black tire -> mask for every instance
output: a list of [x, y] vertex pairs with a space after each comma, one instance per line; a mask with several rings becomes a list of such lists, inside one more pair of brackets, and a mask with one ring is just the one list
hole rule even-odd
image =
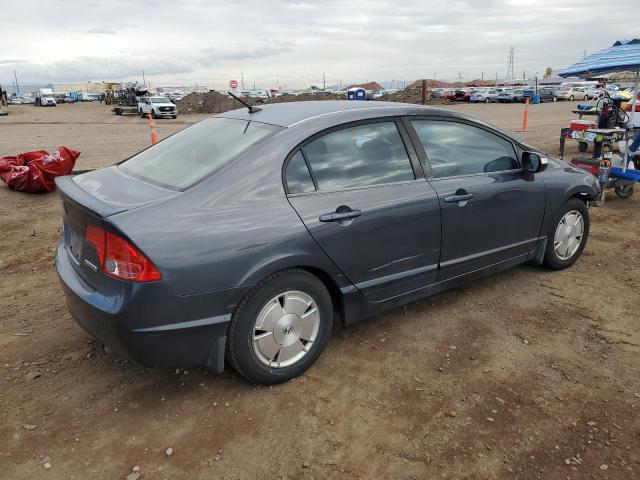
[[[560, 209], [547, 235], [547, 242], [543, 264], [547, 268], [553, 270], [561, 270], [570, 267], [580, 256], [585, 246], [588, 239], [590, 223], [588, 210], [586, 204], [579, 199], [574, 197], [568, 200]], [[582, 215], [583, 225], [583, 233], [578, 247], [572, 255], [566, 259], [561, 258], [557, 255], [554, 244], [555, 233], [559, 224], [565, 215], [572, 211], [576, 211]]]
[[141, 108], [139, 111], [139, 116], [142, 118], [144, 118], [144, 114]]
[[[236, 308], [229, 327], [226, 355], [229, 362], [236, 371], [250, 381], [259, 384], [274, 384], [284, 382], [296, 377], [308, 369], [316, 360], [324, 348], [331, 335], [333, 320], [333, 307], [331, 297], [323, 283], [316, 277], [308, 272], [298, 269], [289, 269], [274, 274], [261, 281], [245, 296]], [[284, 367], [271, 367], [261, 362], [254, 350], [252, 342], [255, 321], [263, 308], [273, 297], [285, 292], [294, 290], [300, 291], [310, 296], [316, 303], [320, 317], [319, 328], [314, 342], [306, 354], [292, 365]]]
[[617, 196], [622, 199], [628, 199], [632, 197], [634, 193], [634, 184], [632, 183], [627, 183], [629, 184], [620, 185], [616, 186], [614, 191], [615, 191], [616, 196]]
[[557, 100], [558, 100], [556, 96], [555, 95], [552, 99], [552, 102], [557, 102]]
[[490, 99], [488, 98], [487, 98], [483, 101], [486, 103], [490, 103]]
[[172, 117], [173, 119], [177, 119], [177, 115], [173, 115]]
[[152, 109], [151, 114], [153, 119], [157, 119], [158, 118], [156, 114], [155, 110]]
[[569, 98], [569, 101], [574, 101], [574, 97], [572, 94]]
[[583, 153], [587, 151], [588, 149], [588, 143], [586, 142], [579, 142], [578, 147], [579, 151]]

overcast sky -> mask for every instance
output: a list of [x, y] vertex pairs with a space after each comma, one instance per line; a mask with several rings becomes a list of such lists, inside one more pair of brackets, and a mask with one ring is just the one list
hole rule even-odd
[[454, 79], [461, 75], [463, 79], [505, 77], [510, 46], [515, 46], [515, 74], [542, 72], [549, 66], [555, 70], [571, 65], [584, 54], [610, 46], [616, 39], [640, 37], [638, 20], [631, 20], [638, 11], [638, 0], [623, 0], [608, 4], [592, 0], [375, 1], [240, 0], [236, 1], [175, 0], [41, 1], [0, 0], [3, 33], [0, 38], [0, 84], [10, 89], [14, 67], [22, 84], [39, 84], [69, 81], [141, 79], [141, 71], [155, 85], [205, 84], [222, 90], [243, 72], [246, 86], [273, 87], [277, 85], [298, 88], [321, 83], [325, 71], [327, 84], [422, 78]]

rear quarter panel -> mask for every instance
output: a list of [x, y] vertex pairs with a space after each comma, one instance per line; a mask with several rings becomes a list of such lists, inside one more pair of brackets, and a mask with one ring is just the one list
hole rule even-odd
[[198, 185], [193, 187], [170, 201], [144, 207], [113, 216], [109, 220], [138, 246], [162, 272], [164, 281], [179, 295], [190, 295], [252, 285], [275, 271], [295, 266], [308, 266], [321, 269], [333, 277], [339, 285], [343, 277], [311, 237], [285, 196], [281, 175], [282, 164], [288, 151], [288, 142], [278, 141], [275, 136], [238, 158]]

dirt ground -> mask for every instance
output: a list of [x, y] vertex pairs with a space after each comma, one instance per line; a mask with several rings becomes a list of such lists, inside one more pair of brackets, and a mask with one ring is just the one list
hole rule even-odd
[[[161, 479], [329, 478], [344, 479], [628, 479], [640, 477], [640, 194], [626, 202], [610, 195], [604, 208], [592, 208], [591, 236], [581, 259], [568, 271], [552, 272], [530, 266], [518, 267], [360, 323], [337, 333], [319, 360], [303, 377], [273, 388], [251, 386], [229, 369], [219, 377], [200, 370], [173, 372], [149, 370], [102, 351], [69, 317], [53, 265], [53, 252], [61, 231], [61, 208], [57, 194], [31, 195], [12, 192], [0, 183], [0, 479], [122, 479], [126, 478]], [[62, 144], [83, 151], [76, 168], [89, 169], [118, 162], [149, 144], [149, 124], [138, 117], [116, 117], [100, 104], [76, 104], [47, 109], [28, 106], [10, 107], [10, 115], [0, 119], [0, 156]], [[531, 105], [526, 141], [556, 153], [560, 128], [569, 123], [571, 103]], [[520, 127], [523, 105], [452, 105], [513, 132]], [[175, 120], [157, 120], [160, 138], [168, 135], [203, 117], [182, 116]], [[568, 154], [577, 154], [576, 142], [568, 142]]]

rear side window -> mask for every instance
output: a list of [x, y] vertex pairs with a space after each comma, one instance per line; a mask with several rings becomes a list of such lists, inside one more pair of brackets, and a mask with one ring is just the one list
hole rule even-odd
[[308, 168], [302, 153], [299, 150], [289, 161], [287, 165], [285, 175], [288, 193], [294, 194], [299, 193], [303, 193], [315, 191], [315, 187]]
[[183, 130], [155, 145], [143, 151], [118, 166], [124, 172], [147, 181], [173, 189], [183, 190], [223, 166], [243, 151], [280, 128], [272, 125], [244, 120], [221, 118], [210, 118]]
[[303, 149], [315, 178], [319, 190], [333, 190], [413, 180], [415, 176], [402, 139], [394, 122], [381, 122], [348, 128], [323, 136], [306, 145]]
[[429, 120], [413, 120], [412, 123], [426, 152], [434, 177], [438, 178], [517, 169], [519, 166], [513, 145], [508, 141], [486, 130], [470, 125], [453, 122]]

